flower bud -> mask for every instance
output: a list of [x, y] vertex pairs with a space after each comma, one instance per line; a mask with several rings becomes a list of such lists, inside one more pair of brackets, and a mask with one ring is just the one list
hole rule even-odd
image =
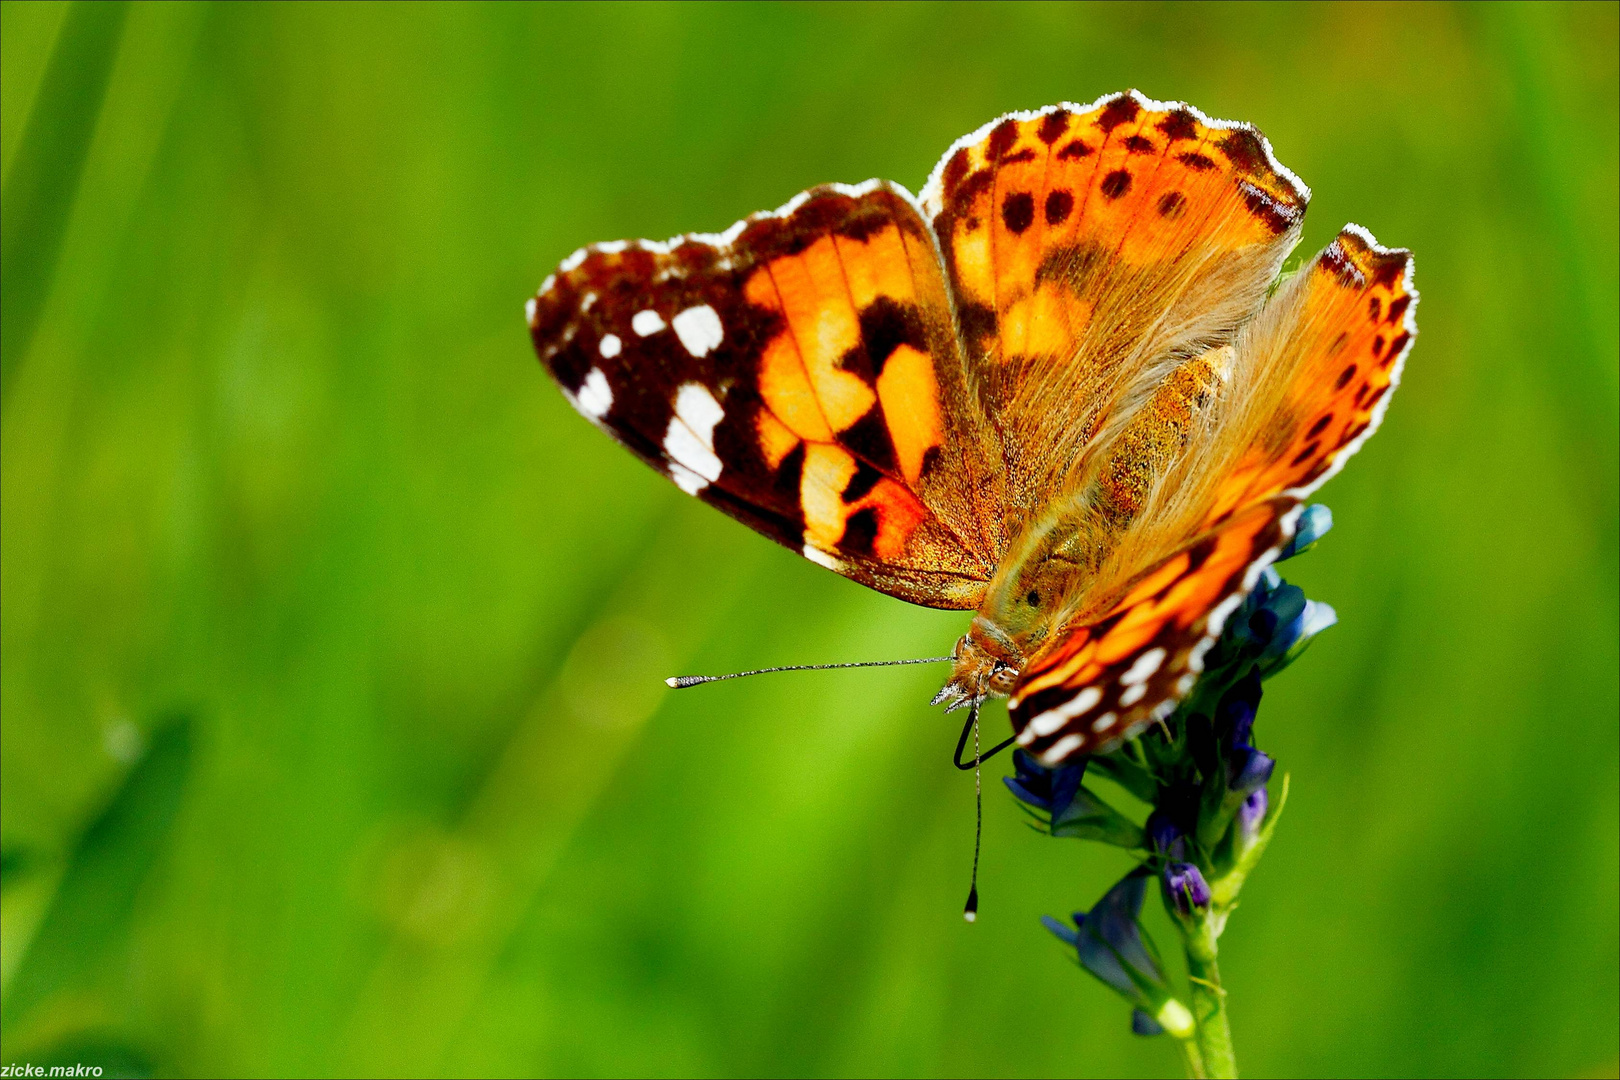
[[1305, 508], [1297, 519], [1294, 536], [1278, 556], [1278, 561], [1290, 559], [1312, 548], [1333, 527], [1332, 512], [1326, 505], [1314, 504]]
[[1179, 855], [1185, 846], [1182, 840], [1185, 832], [1165, 809], [1155, 809], [1150, 815], [1144, 827], [1150, 850], [1163, 854], [1175, 853]]
[[1211, 890], [1199, 869], [1193, 864], [1182, 862], [1169, 862], [1162, 872], [1161, 881], [1170, 903], [1179, 914], [1188, 916], [1206, 909], [1211, 899]]
[[1265, 786], [1274, 771], [1275, 763], [1269, 756], [1251, 747], [1235, 747], [1233, 758], [1229, 761], [1229, 790], [1236, 794], [1246, 795]]

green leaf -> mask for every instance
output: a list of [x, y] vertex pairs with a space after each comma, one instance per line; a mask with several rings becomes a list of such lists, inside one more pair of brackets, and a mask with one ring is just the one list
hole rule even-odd
[[78, 0], [67, 13], [6, 182], [0, 237], [0, 269], [5, 285], [0, 295], [0, 401], [8, 394], [16, 372], [30, 344], [51, 287], [60, 250], [123, 31], [127, 7], [123, 2], [91, 3]]
[[138, 890], [162, 851], [180, 806], [191, 758], [191, 720], [178, 714], [161, 722], [152, 735], [147, 752], [131, 770], [104, 810], [85, 831], [72, 852], [55, 897], [0, 1007], [9, 1036], [17, 1021], [47, 998], [90, 980], [102, 962], [128, 934]]

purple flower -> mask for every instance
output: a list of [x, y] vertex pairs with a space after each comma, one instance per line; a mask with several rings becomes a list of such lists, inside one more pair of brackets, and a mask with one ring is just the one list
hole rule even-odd
[[1217, 710], [1216, 719], [1217, 731], [1222, 733], [1224, 747], [1229, 754], [1237, 747], [1247, 747], [1251, 745], [1253, 726], [1263, 691], [1261, 680], [1257, 673], [1252, 669], [1224, 692]]
[[1168, 862], [1161, 873], [1161, 882], [1170, 903], [1180, 915], [1188, 916], [1207, 907], [1211, 898], [1210, 888], [1199, 869], [1195, 865], [1185, 862]]
[[1119, 882], [1087, 913], [1075, 913], [1073, 929], [1048, 915], [1041, 920], [1051, 932], [1076, 949], [1080, 963], [1091, 973], [1151, 1015], [1159, 1010], [1170, 993], [1165, 978], [1144, 944], [1138, 921], [1149, 870], [1139, 866]]
[[1055, 823], [1063, 817], [1079, 790], [1089, 758], [1081, 757], [1077, 763], [1050, 770], [1021, 749], [1014, 752], [1016, 777], [1003, 777], [1003, 782], [1019, 800], [1046, 813]]

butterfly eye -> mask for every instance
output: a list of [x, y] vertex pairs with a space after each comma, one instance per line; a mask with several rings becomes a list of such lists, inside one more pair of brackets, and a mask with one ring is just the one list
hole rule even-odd
[[1037, 591], [1032, 590], [1027, 595], [1025, 599], [1027, 604], [1032, 607], [1038, 607], [1040, 598]]

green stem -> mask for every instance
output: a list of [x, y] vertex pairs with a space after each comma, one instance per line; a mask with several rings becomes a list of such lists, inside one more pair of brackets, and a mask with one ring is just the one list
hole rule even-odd
[[1226, 1010], [1225, 993], [1221, 986], [1217, 958], [1216, 934], [1207, 915], [1185, 930], [1185, 935], [1193, 1014], [1197, 1027], [1197, 1042], [1207, 1076], [1214, 1078], [1234, 1078], [1238, 1076]]
[[1188, 1077], [1192, 1080], [1204, 1080], [1209, 1074], [1205, 1071], [1202, 1057], [1195, 1038], [1179, 1039], [1175, 1040], [1182, 1053]]

